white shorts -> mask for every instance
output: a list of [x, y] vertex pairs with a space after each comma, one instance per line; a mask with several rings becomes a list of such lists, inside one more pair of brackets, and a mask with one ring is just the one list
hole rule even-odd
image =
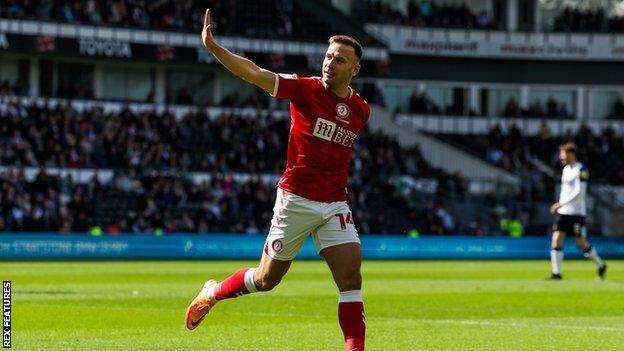
[[278, 188], [272, 221], [265, 245], [264, 251], [271, 257], [278, 260], [289, 261], [294, 259], [308, 235], [312, 235], [318, 253], [325, 248], [346, 243], [361, 243], [348, 205], [345, 201], [328, 203], [312, 201], [297, 195], [290, 193]]

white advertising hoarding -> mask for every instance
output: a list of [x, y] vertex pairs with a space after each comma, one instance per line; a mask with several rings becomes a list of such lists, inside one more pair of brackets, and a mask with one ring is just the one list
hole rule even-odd
[[367, 30], [386, 42], [392, 53], [428, 56], [491, 58], [519, 59], [580, 60], [611, 61], [624, 61], [624, 35], [598, 34], [531, 33], [511, 33], [496, 31], [468, 30], [458, 30], [423, 28], [403, 27], [367, 24]]

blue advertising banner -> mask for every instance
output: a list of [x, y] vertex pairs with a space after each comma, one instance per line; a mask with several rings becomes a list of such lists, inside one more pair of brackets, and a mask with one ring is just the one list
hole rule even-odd
[[[241, 234], [204, 234], [200, 235], [172, 234], [162, 236], [140, 235], [101, 236], [49, 234], [6, 234], [0, 234], [0, 260], [49, 260], [170, 259], [258, 259], [261, 255], [265, 240], [265, 236], [252, 236]], [[513, 239], [508, 237], [426, 236], [415, 238], [387, 235], [370, 235], [361, 237], [364, 259], [549, 259], [550, 239], [546, 237]], [[605, 258], [624, 258], [624, 238], [595, 238], [590, 241]], [[308, 239], [297, 257], [301, 259], [319, 259], [312, 240]], [[565, 245], [566, 258], [579, 258], [583, 255], [575, 246], [572, 238]]]

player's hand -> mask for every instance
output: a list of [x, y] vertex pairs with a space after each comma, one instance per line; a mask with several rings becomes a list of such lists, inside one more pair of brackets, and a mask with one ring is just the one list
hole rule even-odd
[[211, 30], [211, 22], [210, 11], [211, 10], [207, 9], [206, 10], [203, 29], [201, 34], [203, 43], [206, 48], [211, 49], [211, 47], [215, 45], [215, 43]]
[[555, 203], [551, 206], [550, 211], [550, 213], [554, 215], [561, 206], [559, 203]]

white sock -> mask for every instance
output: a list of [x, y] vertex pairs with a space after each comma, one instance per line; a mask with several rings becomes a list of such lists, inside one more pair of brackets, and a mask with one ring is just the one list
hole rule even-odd
[[552, 249], [551, 251], [551, 255], [552, 273], [554, 274], [558, 274], [560, 275], [562, 271], [562, 263], [564, 254], [562, 249], [558, 250]]
[[596, 262], [599, 267], [601, 267], [604, 265], [604, 261], [601, 259], [596, 250], [592, 247], [589, 248], [591, 249], [587, 252], [584, 252], [584, 256], [591, 259]]
[[364, 301], [362, 299], [361, 290], [349, 290], [351, 291], [340, 292], [339, 301], [339, 303], [348, 302], [360, 302]]
[[258, 292], [258, 290], [255, 284], [254, 279], [254, 274], [256, 270], [256, 268], [250, 268], [245, 272], [244, 279], [245, 286], [250, 293]]
[[208, 291], [208, 296], [213, 305], [217, 303], [217, 301], [214, 297], [214, 289], [216, 285], [213, 285]]

